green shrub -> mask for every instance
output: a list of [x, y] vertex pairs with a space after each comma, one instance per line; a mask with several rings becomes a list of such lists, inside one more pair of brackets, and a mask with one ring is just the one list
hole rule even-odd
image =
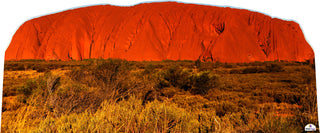
[[109, 59], [107, 60], [96, 63], [98, 64], [92, 69], [90, 69], [97, 78], [108, 81], [116, 80], [117, 76], [118, 75], [126, 72], [130, 70], [130, 68], [131, 64], [127, 61], [121, 60], [111, 59]]
[[78, 84], [74, 84], [70, 83], [68, 85], [58, 89], [50, 98], [46, 99], [48, 102], [47, 101], [47, 106], [53, 110], [58, 115], [73, 113], [80, 113], [86, 111], [93, 111], [97, 110], [100, 105], [102, 101], [102, 97], [106, 98], [105, 97], [106, 95], [100, 92], [90, 92], [89, 89], [82, 85]]
[[22, 94], [26, 96], [27, 96], [31, 95], [32, 91], [33, 90], [37, 88], [38, 86], [37, 82], [34, 80], [28, 80], [25, 85], [23, 85], [16, 89], [16, 90], [18, 94]]
[[220, 84], [218, 76], [213, 74], [212, 75], [210, 71], [204, 71], [194, 74], [190, 72], [184, 70], [178, 66], [170, 66], [167, 70], [163, 71], [160, 71], [158, 75], [158, 82], [157, 86], [161, 89], [166, 87], [170, 87], [170, 86], [182, 89], [183, 90], [192, 92], [194, 94], [199, 94], [204, 95], [208, 92], [207, 91], [213, 88], [218, 86]]
[[212, 89], [213, 88], [218, 86], [219, 84], [219, 79], [217, 75], [210, 75], [210, 72], [208, 71], [203, 71], [205, 72], [201, 72], [194, 75], [191, 80], [192, 84], [192, 87], [191, 92], [195, 94], [199, 94], [203, 95], [207, 94], [208, 90]]
[[45, 77], [38, 77], [40, 78], [28, 80], [25, 84], [21, 86], [16, 89], [16, 92], [18, 96], [17, 100], [23, 103], [27, 103], [30, 96], [31, 97], [33, 95], [39, 95], [39, 93], [37, 92], [45, 90], [46, 86], [46, 82]]
[[171, 86], [180, 88], [185, 90], [189, 90], [187, 89], [191, 88], [190, 83], [190, 77], [189, 79], [190, 74], [188, 72], [184, 71], [183, 70], [183, 69], [178, 66], [174, 66], [170, 66], [163, 74], [165, 75], [163, 77], [165, 81], [169, 81], [168, 82]]
[[170, 82], [164, 79], [164, 74], [165, 76], [164, 72], [160, 71], [157, 75], [156, 78], [157, 76], [157, 82], [156, 87], [161, 89], [166, 87], [170, 87]]
[[69, 74], [70, 78], [74, 80], [85, 84], [89, 86], [90, 87], [106, 87], [115, 86], [119, 84], [119, 82], [124, 80], [128, 75], [128, 73], [131, 68], [130, 69], [131, 64], [129, 62], [121, 60], [109, 59], [107, 60], [101, 60], [103, 61], [98, 60], [96, 61], [96, 65], [88, 66], [84, 66], [80, 68], [76, 69], [73, 69]]

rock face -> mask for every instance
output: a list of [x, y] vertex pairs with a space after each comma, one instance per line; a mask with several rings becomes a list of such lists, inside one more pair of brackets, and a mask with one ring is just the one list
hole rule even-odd
[[9, 46], [6, 51], [5, 60], [37, 59], [54, 60], [79, 60], [91, 58], [115, 58], [138, 61], [149, 60], [159, 61], [160, 60], [195, 60], [199, 59], [208, 61], [233, 62], [270, 61], [276, 60], [293, 61], [303, 61], [315, 58], [312, 49], [306, 41], [302, 32], [298, 24], [291, 21], [286, 21], [270, 17], [259, 13], [245, 10], [199, 5], [168, 2], [164, 3], [151, 3], [141, 4], [130, 7], [122, 7], [106, 5], [94, 6], [75, 9], [49, 15], [33, 19], [26, 22], [16, 31]]

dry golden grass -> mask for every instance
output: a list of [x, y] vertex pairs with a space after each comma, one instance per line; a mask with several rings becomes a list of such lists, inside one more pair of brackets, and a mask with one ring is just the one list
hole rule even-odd
[[314, 69], [305, 63], [271, 62], [260, 62], [240, 64], [206, 63], [187, 61], [139, 62], [130, 62], [119, 60], [87, 60], [83, 61], [57, 62], [34, 61], [6, 62], [4, 77], [4, 94], [2, 112], [2, 119], [1, 132], [149, 132], [267, 132], [302, 132], [304, 125], [309, 123], [318, 124], [317, 116]]

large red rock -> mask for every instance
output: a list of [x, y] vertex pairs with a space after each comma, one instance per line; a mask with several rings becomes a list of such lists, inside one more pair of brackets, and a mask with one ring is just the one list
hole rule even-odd
[[292, 21], [286, 21], [270, 17], [259, 13], [245, 10], [199, 5], [168, 2], [164, 3], [153, 3], [141, 4], [130, 7], [122, 7], [106, 5], [94, 6], [75, 9], [33, 19], [26, 22], [19, 28], [13, 37], [12, 41], [6, 51], [5, 60], [37, 59], [54, 60], [79, 60], [91, 58], [116, 58], [139, 61], [160, 60], [195, 60], [199, 59], [223, 62], [241, 62], [264, 61], [282, 60], [287, 61], [303, 61], [315, 58], [312, 49], [306, 41], [302, 32], [298, 24]]

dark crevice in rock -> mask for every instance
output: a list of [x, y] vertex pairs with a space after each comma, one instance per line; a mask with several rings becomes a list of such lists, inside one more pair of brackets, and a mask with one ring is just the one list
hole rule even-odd
[[225, 23], [223, 22], [224, 23], [220, 23], [215, 25], [215, 29], [216, 33], [220, 35], [221, 34], [222, 34], [225, 29]]

